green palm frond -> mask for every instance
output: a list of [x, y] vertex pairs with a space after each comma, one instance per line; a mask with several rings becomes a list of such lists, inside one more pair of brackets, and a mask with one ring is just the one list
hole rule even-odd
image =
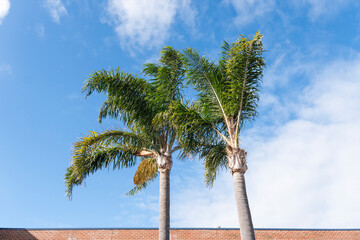
[[150, 180], [146, 182], [141, 183], [143, 184], [135, 185], [128, 193], [127, 191], [126, 195], [131, 196], [132, 196], [138, 193], [146, 188], [156, 177], [155, 178]]
[[197, 107], [194, 105], [188, 105], [178, 101], [172, 103], [170, 107], [170, 109], [173, 113], [171, 117], [174, 124], [180, 128], [181, 132], [189, 132], [193, 133], [200, 130], [206, 128], [210, 130], [212, 126], [211, 122], [206, 121], [200, 114], [198, 111]]
[[205, 175], [205, 182], [207, 186], [212, 187], [216, 178], [216, 177], [220, 170], [227, 167], [226, 148], [226, 144], [222, 142], [219, 142], [221, 143], [211, 145], [207, 145], [202, 148], [200, 158], [204, 159]]
[[146, 63], [145, 65], [144, 63], [144, 68], [142, 73], [146, 76], [152, 77], [152, 80], [156, 79], [157, 75], [158, 77], [159, 68], [162, 67], [158, 64], [152, 63]]
[[233, 43], [227, 53], [227, 59], [225, 63], [226, 75], [227, 79], [229, 79], [229, 91], [226, 91], [229, 101], [228, 100], [229, 110], [233, 116], [236, 116], [237, 123], [243, 125], [245, 121], [254, 119], [257, 115], [257, 111], [256, 110], [259, 99], [260, 84], [262, 79], [263, 69], [265, 62], [262, 55], [263, 49], [261, 40], [262, 36], [258, 31], [252, 40], [242, 35], [235, 43]]
[[151, 83], [156, 90], [149, 94], [155, 104], [154, 108], [158, 108], [157, 111], [166, 111], [173, 100], [177, 100], [181, 99], [181, 90], [183, 87], [182, 83], [185, 75], [185, 71], [182, 60], [180, 52], [176, 50], [171, 47], [164, 47], [161, 51], [161, 57], [158, 64], [149, 63], [144, 65], [143, 73], [147, 76], [151, 77]]
[[147, 147], [152, 147], [148, 143], [144, 142], [143, 139], [136, 134], [117, 130], [109, 130], [102, 133], [90, 132], [89, 135], [82, 138], [74, 144], [74, 148], [72, 161], [72, 165], [67, 170], [65, 180], [67, 187], [67, 195], [71, 198], [73, 185], [80, 185], [87, 176], [100, 169], [108, 167], [112, 165], [114, 169], [134, 166], [136, 159], [136, 153]]
[[79, 175], [75, 166], [73, 165], [71, 165], [71, 166], [67, 168], [65, 175], [66, 193], [69, 199], [71, 199], [73, 190], [73, 188], [75, 185], [79, 185], [83, 182], [84, 178], [83, 178]]
[[129, 114], [128, 114], [122, 110], [121, 106], [118, 102], [118, 100], [117, 98], [112, 96], [108, 96], [108, 97], [103, 103], [101, 107], [99, 112], [98, 119], [99, 123], [102, 123], [103, 119], [105, 119], [108, 117], [115, 119], [118, 118], [122, 117], [122, 119], [127, 119], [124, 121], [128, 122], [129, 116]]
[[252, 40], [242, 35], [235, 43], [229, 44], [224, 41], [222, 48], [222, 56], [218, 64], [212, 62], [200, 55], [198, 51], [193, 49], [188, 49], [184, 51], [184, 59], [187, 70], [186, 72], [189, 79], [189, 83], [195, 87], [199, 92], [198, 97], [198, 102], [202, 106], [199, 112], [203, 118], [207, 118], [217, 126], [221, 120], [226, 126], [219, 126], [220, 129], [227, 129], [226, 132], [231, 139], [238, 139], [241, 127], [249, 120], [253, 120], [257, 115], [257, 104], [259, 100], [259, 94], [262, 77], [263, 69], [265, 62], [262, 56], [263, 50], [261, 40], [262, 36], [258, 31]]
[[127, 147], [107, 147], [99, 148], [95, 150], [90, 154], [81, 156], [77, 156], [76, 160], [67, 170], [65, 177], [65, 181], [67, 188], [66, 192], [68, 197], [71, 198], [73, 186], [77, 185], [81, 185], [87, 176], [101, 169], [110, 167], [112, 165], [114, 169], [126, 167], [130, 167], [134, 166], [136, 161], [136, 157], [133, 153], [134, 149]]
[[195, 109], [191, 106], [187, 106], [182, 103], [179, 101], [175, 102], [174, 101], [170, 108], [173, 114], [171, 116], [173, 124], [177, 126], [178, 128], [178, 134], [180, 139], [184, 136], [188, 137], [197, 135], [198, 132], [201, 131], [203, 132], [205, 128], [206, 129], [211, 132], [212, 131], [211, 126], [212, 126], [210, 122], [205, 121]]
[[135, 122], [139, 122], [142, 124], [146, 124], [150, 122], [154, 114], [152, 107], [154, 104], [148, 97], [149, 94], [155, 90], [153, 86], [143, 79], [131, 74], [119, 71], [119, 69], [114, 70], [110, 69], [109, 71], [103, 70], [93, 73], [86, 81], [83, 87], [83, 92], [85, 92], [87, 97], [93, 93], [93, 92], [106, 93], [108, 98], [102, 107], [99, 117], [100, 122], [104, 118], [108, 116], [116, 118], [117, 116], [121, 120], [130, 125]]
[[224, 40], [222, 45], [221, 46], [222, 51], [221, 52], [221, 56], [220, 60], [219, 65], [223, 65], [223, 63], [225, 63], [227, 61], [228, 57], [228, 52], [230, 51], [231, 45], [232, 44], [230, 44]]
[[157, 113], [154, 117], [152, 121], [153, 126], [156, 127], [157, 125], [158, 129], [160, 127], [165, 127], [169, 126], [170, 123], [171, 125], [171, 112], [169, 110], [165, 110], [167, 111], [164, 111]]
[[199, 113], [199, 105], [195, 104], [188, 104], [178, 101], [173, 103], [170, 107], [173, 114], [171, 118], [174, 125], [178, 126], [179, 141], [180, 145], [185, 149], [188, 147], [185, 145], [189, 144], [190, 149], [197, 144], [199, 144], [204, 139], [214, 139], [216, 135], [221, 136], [224, 141], [229, 141], [227, 137], [220, 132], [219, 126], [221, 130], [222, 125], [216, 125], [204, 117]]
[[202, 114], [206, 116], [213, 116], [211, 117], [226, 119], [226, 115], [223, 108], [224, 100], [222, 94], [222, 89], [225, 87], [221, 71], [216, 64], [210, 61], [199, 53], [196, 49], [185, 49], [183, 57], [186, 68], [186, 75], [189, 83], [199, 92], [198, 97], [200, 104], [198, 104], [202, 106]]
[[94, 131], [90, 131], [88, 135], [83, 137], [78, 141], [74, 144], [74, 156], [81, 154], [86, 153], [99, 146], [103, 146], [105, 147], [113, 145], [127, 145], [137, 147], [142, 147], [147, 144], [143, 140], [138, 134], [119, 130], [107, 130], [101, 133], [98, 133]]

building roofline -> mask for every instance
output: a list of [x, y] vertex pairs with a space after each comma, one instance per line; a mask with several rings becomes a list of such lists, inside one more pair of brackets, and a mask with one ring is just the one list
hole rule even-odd
[[[33, 230], [158, 230], [158, 228], [94, 228], [88, 227], [90, 228], [0, 228], [0, 230], [25, 230], [29, 231]], [[360, 231], [360, 228], [254, 228], [254, 230], [265, 231]], [[170, 228], [170, 230], [239, 230], [239, 228]]]

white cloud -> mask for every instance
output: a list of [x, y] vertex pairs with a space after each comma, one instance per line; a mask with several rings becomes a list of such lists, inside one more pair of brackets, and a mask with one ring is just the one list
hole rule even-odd
[[332, 14], [333, 14], [339, 11], [350, 2], [347, 0], [336, 0], [331, 1], [331, 4], [329, 4], [329, 1], [323, 0], [307, 0], [309, 3], [311, 7], [309, 13], [310, 18], [315, 19], [321, 16]]
[[179, 15], [182, 22], [194, 29], [195, 27], [195, 20], [197, 13], [197, 11], [194, 6], [191, 5], [191, 1], [193, 0], [181, 0], [179, 1], [178, 2], [178, 9], [177, 11]]
[[[360, 153], [360, 94], [360, 58], [352, 60], [344, 61], [337, 61], [320, 68], [317, 73], [312, 75], [308, 86], [302, 91], [298, 91], [294, 101], [290, 104], [296, 111], [296, 116], [282, 124], [272, 126], [273, 135], [265, 138], [261, 130], [265, 131], [268, 129], [249, 129], [244, 140], [248, 153], [249, 170], [246, 175], [250, 205], [255, 227], [328, 228], [357, 228], [360, 221], [360, 189], [358, 185], [360, 181], [360, 163], [359, 159]], [[224, 172], [215, 184], [214, 188], [210, 192], [193, 182], [200, 179], [195, 179], [173, 196], [172, 209], [177, 209], [172, 216], [175, 226], [207, 226], [238, 227], [237, 223], [231, 177], [229, 172]], [[268, 95], [272, 107], [283, 103]], [[294, 111], [285, 106], [281, 108], [285, 111]], [[200, 177], [200, 171], [195, 175]]]
[[258, 17], [263, 16], [267, 13], [273, 10], [275, 6], [275, 0], [225, 0], [223, 1], [227, 4], [231, 4], [234, 8], [238, 15], [236, 18], [236, 24], [242, 25], [248, 23], [252, 21]]
[[[324, 121], [332, 123], [345, 123], [359, 119], [360, 115], [360, 98], [359, 94], [360, 84], [360, 60], [350, 62], [344, 61], [340, 61], [333, 63], [323, 72], [318, 74], [315, 78], [313, 84], [306, 89], [306, 95], [304, 96], [308, 105], [313, 105], [313, 107], [304, 107], [300, 113], [304, 118], [319, 122]], [[325, 87], [326, 91], [322, 91]]]
[[45, 6], [48, 10], [49, 11], [52, 18], [56, 23], [60, 23], [60, 18], [63, 16], [67, 15], [67, 11], [61, 0], [45, 0]]
[[[229, 4], [233, 6], [237, 14], [236, 20], [236, 24], [242, 25], [251, 22], [257, 18], [265, 16], [268, 13], [276, 10], [276, 5], [281, 1], [271, 0], [223, 0], [224, 4]], [[313, 21], [318, 19], [321, 17], [327, 17], [335, 14], [351, 3], [351, 1], [347, 0], [334, 0], [330, 2], [326, 0], [298, 0], [294, 1], [290, 1], [291, 5], [301, 8], [305, 6], [309, 6], [308, 16]]]
[[301, 1], [292, 1], [292, 2], [295, 6], [299, 6], [301, 7], [305, 5], [309, 5], [309, 10], [308, 15], [310, 19], [314, 21], [315, 20], [319, 19], [321, 17], [327, 17], [331, 15], [335, 14], [343, 9], [343, 7], [344, 7], [350, 3], [350, 1], [348, 0], [333, 0], [330, 2], [326, 0], [303, 0]]
[[0, 0], [0, 24], [1, 24], [3, 19], [6, 17], [9, 12], [10, 8], [10, 1], [8, 0]]
[[195, 15], [195, 13], [190, 6], [191, 0], [139, 0], [135, 1], [119, 0], [109, 0], [108, 3], [107, 11], [110, 15], [110, 23], [114, 26], [122, 47], [131, 49], [135, 47], [147, 48], [158, 47], [162, 45], [165, 40], [169, 37], [172, 25], [175, 21], [175, 18], [178, 13], [182, 16], [187, 13], [185, 24], [193, 24]]
[[[272, 48], [274, 52], [275, 57], [270, 65], [265, 69], [264, 78], [264, 87], [270, 89], [274, 89], [277, 87], [284, 87], [288, 85], [294, 77], [297, 77], [298, 73], [308, 75], [313, 73], [315, 67], [313, 62], [309, 61], [309, 56], [305, 56], [302, 54], [298, 53], [294, 47], [288, 44], [281, 43], [282, 47], [275, 46]], [[281, 47], [287, 50], [279, 49]], [[307, 59], [306, 61], [303, 59]]]

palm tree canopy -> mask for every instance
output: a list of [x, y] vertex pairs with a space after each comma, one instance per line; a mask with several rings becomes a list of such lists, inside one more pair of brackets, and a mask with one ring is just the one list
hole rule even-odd
[[194, 49], [185, 49], [183, 57], [186, 68], [186, 75], [189, 83], [199, 92], [197, 101], [191, 104], [187, 104], [180, 101], [175, 102], [171, 107], [174, 114], [172, 117], [175, 123], [180, 129], [179, 133], [183, 150], [190, 154], [199, 154], [201, 158], [205, 159], [205, 181], [211, 186], [220, 168], [227, 167], [226, 152], [230, 149], [238, 149], [240, 142], [240, 131], [246, 122], [253, 120], [258, 114], [256, 109], [259, 99], [259, 89], [262, 81], [263, 69], [265, 62], [263, 58], [262, 36], [258, 31], [252, 39], [245, 36], [241, 35], [237, 41], [231, 44], [224, 41], [220, 60], [216, 63], [211, 61]]
[[167, 151], [171, 153], [180, 147], [175, 146], [176, 132], [170, 121], [169, 107], [172, 101], [181, 101], [181, 91], [185, 72], [183, 68], [181, 54], [170, 46], [162, 49], [159, 64], [145, 63], [143, 73], [151, 79], [149, 81], [129, 73], [122, 72], [118, 69], [103, 70], [94, 72], [86, 81], [83, 87], [83, 92], [88, 96], [94, 92], [105, 93], [107, 98], [101, 107], [99, 115], [99, 122], [108, 117], [121, 120], [130, 129], [126, 131], [118, 130], [108, 130], [101, 133], [91, 132], [86, 136], [78, 140], [74, 145], [72, 164], [67, 170], [65, 177], [67, 195], [71, 198], [73, 186], [81, 184], [87, 176], [100, 169], [112, 166], [115, 169], [135, 166], [137, 159], [141, 160], [134, 177], [135, 186], [128, 194], [133, 194], [146, 187], [148, 183], [155, 179], [158, 174], [157, 169], [156, 157]]

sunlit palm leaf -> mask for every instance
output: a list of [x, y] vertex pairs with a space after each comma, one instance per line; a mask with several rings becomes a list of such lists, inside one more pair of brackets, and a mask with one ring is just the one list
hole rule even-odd
[[152, 158], [146, 158], [148, 159], [144, 159], [139, 165], [133, 179], [135, 185], [139, 185], [152, 179], [156, 177], [158, 172], [156, 161], [156, 159]]
[[89, 135], [82, 138], [74, 144], [74, 149], [72, 161], [72, 165], [68, 168], [65, 180], [67, 187], [67, 195], [71, 197], [73, 185], [79, 185], [89, 175], [100, 169], [108, 167], [111, 165], [115, 168], [132, 167], [135, 163], [136, 157], [135, 153], [147, 147], [152, 147], [137, 134], [115, 130], [110, 130], [102, 133], [90, 132]]

